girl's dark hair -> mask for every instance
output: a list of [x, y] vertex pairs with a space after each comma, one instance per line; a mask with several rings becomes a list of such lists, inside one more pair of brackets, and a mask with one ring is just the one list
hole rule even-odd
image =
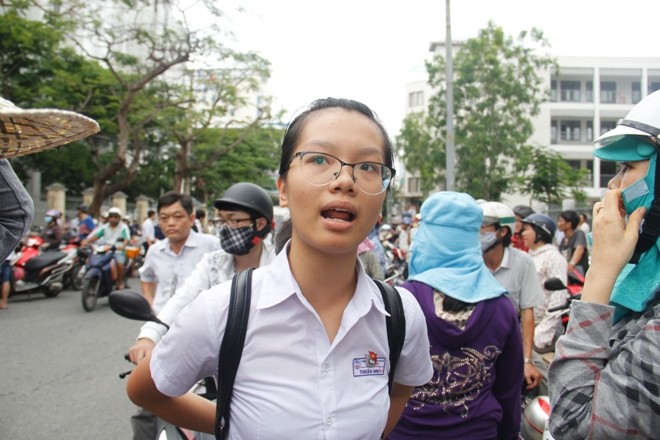
[[338, 108], [350, 111], [355, 111], [364, 115], [374, 122], [379, 128], [384, 140], [384, 149], [385, 163], [388, 167], [393, 168], [393, 148], [392, 143], [384, 127], [376, 115], [369, 107], [362, 103], [354, 100], [334, 98], [329, 98], [314, 100], [306, 110], [294, 118], [287, 128], [282, 143], [279, 176], [285, 175], [292, 160], [294, 150], [298, 142], [305, 122], [312, 113], [325, 109]]

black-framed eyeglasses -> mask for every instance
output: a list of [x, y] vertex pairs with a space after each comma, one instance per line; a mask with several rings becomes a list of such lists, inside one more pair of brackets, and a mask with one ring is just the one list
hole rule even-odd
[[251, 221], [252, 219], [248, 217], [249, 218], [233, 219], [226, 219], [220, 218], [216, 221], [219, 226], [223, 226], [226, 225], [232, 228], [236, 228], [237, 227], [242, 223], [247, 221]]
[[322, 186], [330, 183], [336, 179], [340, 174], [344, 166], [349, 166], [352, 170], [352, 174], [353, 180], [360, 189], [364, 192], [371, 195], [376, 195], [380, 194], [386, 190], [390, 184], [395, 174], [395, 170], [382, 163], [369, 161], [354, 163], [347, 163], [332, 155], [325, 153], [309, 151], [302, 151], [294, 154], [291, 164], [296, 158], [300, 158], [300, 169], [302, 177], [310, 184], [318, 186]]

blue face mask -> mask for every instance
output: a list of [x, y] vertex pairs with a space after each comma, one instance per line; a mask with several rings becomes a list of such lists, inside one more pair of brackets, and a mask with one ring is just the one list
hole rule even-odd
[[626, 213], [629, 215], [640, 207], [644, 207], [649, 210], [654, 199], [654, 191], [656, 171], [656, 165], [658, 154], [654, 154], [649, 160], [649, 164], [647, 173], [645, 177], [635, 182], [622, 190], [622, 196]]

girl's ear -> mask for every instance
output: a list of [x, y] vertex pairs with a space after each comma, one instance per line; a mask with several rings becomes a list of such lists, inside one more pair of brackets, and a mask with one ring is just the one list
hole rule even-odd
[[282, 177], [277, 178], [277, 185], [279, 196], [279, 205], [283, 207], [287, 207], [287, 188], [286, 183]]

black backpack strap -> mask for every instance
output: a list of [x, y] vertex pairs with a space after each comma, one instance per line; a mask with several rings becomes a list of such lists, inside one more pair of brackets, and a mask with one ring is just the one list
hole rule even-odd
[[226, 327], [219, 354], [218, 373], [218, 392], [216, 412], [215, 431], [215, 439], [225, 439], [229, 430], [230, 418], [230, 406], [235, 378], [242, 354], [250, 311], [252, 275], [253, 268], [249, 268], [234, 275], [232, 280], [231, 291]]
[[380, 291], [383, 298], [385, 309], [390, 315], [386, 320], [386, 325], [390, 355], [390, 369], [388, 381], [388, 389], [391, 394], [395, 370], [404, 344], [406, 327], [404, 310], [401, 298], [397, 290], [394, 286], [382, 282], [378, 280], [374, 280]]

